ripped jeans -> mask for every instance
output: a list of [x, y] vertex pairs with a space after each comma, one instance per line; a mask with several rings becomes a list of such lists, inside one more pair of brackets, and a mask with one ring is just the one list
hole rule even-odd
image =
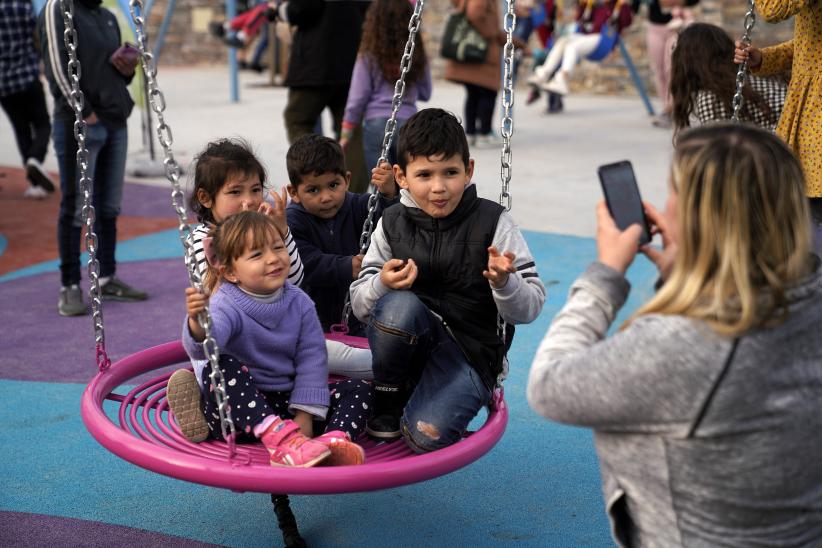
[[368, 329], [368, 338], [373, 358], [374, 380], [381, 383], [413, 387], [401, 420], [401, 430], [406, 442], [414, 452], [423, 453], [446, 447], [460, 440], [463, 433], [482, 407], [488, 404], [492, 395], [453, 339], [446, 331], [441, 320], [431, 313], [413, 292], [395, 290], [380, 298], [371, 313]]

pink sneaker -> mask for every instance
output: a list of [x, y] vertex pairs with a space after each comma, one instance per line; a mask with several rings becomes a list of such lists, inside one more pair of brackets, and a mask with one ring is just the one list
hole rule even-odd
[[272, 466], [312, 467], [330, 456], [331, 452], [326, 445], [306, 437], [300, 431], [300, 427], [293, 420], [284, 420], [277, 416], [259, 437], [270, 454], [270, 462]]
[[331, 452], [331, 456], [322, 464], [335, 466], [342, 465], [357, 465], [362, 464], [365, 460], [365, 453], [361, 446], [351, 441], [349, 434], [342, 431], [337, 430], [327, 432], [313, 439], [313, 441], [320, 442], [326, 445]]

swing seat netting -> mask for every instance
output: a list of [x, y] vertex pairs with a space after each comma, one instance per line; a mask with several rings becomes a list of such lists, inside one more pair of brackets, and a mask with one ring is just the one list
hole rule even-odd
[[[328, 494], [379, 490], [423, 481], [452, 472], [478, 459], [492, 448], [503, 435], [508, 419], [508, 411], [500, 390], [496, 392], [484, 425], [452, 446], [427, 454], [415, 455], [402, 440], [378, 443], [366, 438], [358, 440], [366, 450], [366, 464], [355, 466], [298, 468], [270, 466], [267, 449], [260, 444], [235, 444], [235, 455], [230, 457], [229, 445], [221, 441], [210, 440], [193, 444], [183, 437], [169, 411], [166, 396], [166, 383], [172, 372], [165, 373], [140, 384], [124, 395], [113, 393], [116, 388], [139, 376], [157, 369], [176, 364], [187, 367], [188, 359], [180, 341], [174, 341], [138, 352], [124, 358], [96, 375], [84, 392], [81, 404], [81, 414], [86, 427], [96, 440], [115, 455], [148, 470], [186, 481], [243, 492], [306, 494]], [[104, 408], [105, 399], [118, 403], [117, 422], [112, 421]]]

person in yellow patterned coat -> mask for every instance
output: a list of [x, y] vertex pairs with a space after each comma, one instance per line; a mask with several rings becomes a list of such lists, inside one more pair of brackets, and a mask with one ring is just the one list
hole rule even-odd
[[822, 152], [822, 0], [758, 0], [757, 7], [759, 12], [768, 22], [777, 22], [795, 16], [794, 38], [781, 44], [759, 50], [755, 47], [743, 48], [738, 44], [735, 58], [738, 63], [748, 58], [750, 70], [760, 76], [790, 70], [792, 74], [785, 104], [776, 132], [788, 143], [800, 159], [806, 178], [806, 194], [810, 199], [817, 222], [822, 223]]

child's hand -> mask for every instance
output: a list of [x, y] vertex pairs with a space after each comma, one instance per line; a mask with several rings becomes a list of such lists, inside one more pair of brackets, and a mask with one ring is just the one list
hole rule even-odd
[[361, 269], [362, 263], [364, 257], [363, 253], [358, 255], [352, 256], [352, 279], [356, 280], [358, 277]]
[[192, 287], [188, 287], [185, 291], [186, 297], [186, 304], [189, 329], [194, 339], [199, 342], [205, 338], [205, 334], [204, 330], [200, 325], [197, 319], [199, 314], [205, 311], [206, 306], [208, 302], [208, 296]]
[[756, 69], [760, 67], [762, 62], [762, 55], [760, 50], [752, 45], [746, 46], [740, 41], [735, 41], [734, 62], [736, 64], [741, 64], [746, 61], [748, 62], [748, 68], [752, 69]]
[[391, 289], [397, 290], [410, 288], [417, 277], [418, 271], [417, 267], [412, 258], [405, 261], [398, 259], [391, 259], [384, 264], [380, 274], [380, 278], [383, 284]]
[[495, 246], [490, 246], [488, 249], [489, 256], [488, 263], [488, 269], [483, 272], [483, 276], [488, 279], [492, 287], [497, 289], [503, 287], [507, 284], [509, 275], [517, 270], [514, 264], [516, 257], [512, 252], [506, 252], [501, 255]]
[[[282, 186], [280, 195], [276, 192], [271, 192], [271, 196], [273, 204], [271, 205], [264, 201], [260, 207], [260, 211], [272, 218], [277, 229], [281, 237], [285, 241], [286, 236], [288, 229], [286, 214], [286, 209], [288, 202], [288, 195], [286, 187]], [[267, 210], [263, 212], [263, 206], [267, 206]]]
[[396, 197], [396, 186], [394, 180], [392, 166], [387, 162], [383, 161], [379, 166], [373, 168], [371, 182], [383, 196], [389, 199]]

